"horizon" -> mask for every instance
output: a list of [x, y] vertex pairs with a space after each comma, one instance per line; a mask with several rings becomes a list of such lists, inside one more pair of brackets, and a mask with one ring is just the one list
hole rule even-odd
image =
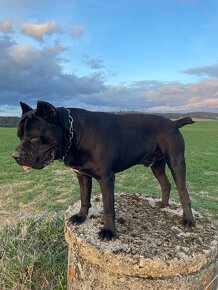
[[[132, 113], [146, 114], [163, 115], [182, 115], [191, 115], [195, 114], [198, 115], [203, 114], [207, 114], [214, 115], [218, 117], [218, 112], [201, 111], [179, 112], [154, 112], [150, 113], [141, 111], [134, 111], [128, 110], [130, 111], [108, 111], [105, 113], [119, 114]], [[19, 118], [21, 117], [21, 113], [20, 115], [0, 115], [0, 118]], [[67, 108], [66, 106], [65, 108]], [[93, 112], [95, 112], [94, 110]], [[100, 112], [99, 110], [98, 112]], [[104, 112], [103, 110], [102, 112]], [[192, 118], [194, 118], [193, 116]]]
[[136, 1], [112, 0], [108, 3], [100, 3], [95, 0], [52, 1], [8, 0], [1, 0], [0, 5], [0, 116], [19, 116], [21, 113], [19, 101], [23, 101], [34, 108], [38, 99], [52, 103], [54, 106], [79, 107], [93, 111], [140, 111], [146, 113], [186, 113], [202, 111], [218, 113], [218, 38], [217, 34], [218, 20], [218, 2], [214, 0], [156, 0]]

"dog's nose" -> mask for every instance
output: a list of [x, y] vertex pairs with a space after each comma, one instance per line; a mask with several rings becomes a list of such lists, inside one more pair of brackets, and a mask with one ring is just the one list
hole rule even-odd
[[12, 155], [12, 157], [16, 160], [20, 159], [21, 155], [19, 151], [14, 151]]

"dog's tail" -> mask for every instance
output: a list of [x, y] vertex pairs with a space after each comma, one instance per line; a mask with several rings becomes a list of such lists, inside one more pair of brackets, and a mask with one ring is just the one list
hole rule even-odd
[[189, 117], [186, 117], [173, 121], [177, 128], [180, 128], [184, 126], [184, 125], [191, 124], [192, 124], [196, 122], [192, 120], [193, 119]]

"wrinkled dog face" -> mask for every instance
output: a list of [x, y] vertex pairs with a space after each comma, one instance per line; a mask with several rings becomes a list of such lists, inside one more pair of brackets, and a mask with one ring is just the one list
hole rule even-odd
[[34, 110], [27, 105], [21, 102], [21, 106], [23, 113], [21, 119], [18, 126], [17, 134], [20, 139], [20, 143], [17, 147], [12, 156], [16, 161], [20, 165], [24, 166], [25, 171], [31, 167], [35, 169], [41, 169], [47, 166], [54, 160], [59, 158], [63, 149], [61, 144], [64, 144], [63, 139], [63, 134], [60, 126], [58, 120], [58, 115], [55, 108], [51, 105], [47, 103], [43, 102], [37, 102], [37, 109]]

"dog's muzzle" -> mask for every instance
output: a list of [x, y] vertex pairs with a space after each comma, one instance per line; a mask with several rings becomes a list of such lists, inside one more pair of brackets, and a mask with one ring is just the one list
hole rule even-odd
[[25, 153], [21, 151], [15, 150], [12, 154], [12, 156], [18, 164], [20, 162], [24, 159], [24, 157], [26, 154]]

